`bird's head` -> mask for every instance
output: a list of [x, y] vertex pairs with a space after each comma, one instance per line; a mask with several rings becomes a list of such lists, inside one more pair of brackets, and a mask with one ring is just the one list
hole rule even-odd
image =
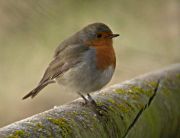
[[88, 45], [94, 47], [105, 46], [112, 46], [112, 38], [119, 36], [119, 34], [113, 34], [110, 28], [106, 25], [102, 23], [95, 23], [91, 24], [85, 27], [80, 31], [79, 32], [79, 36], [81, 40], [87, 44], [90, 44]]

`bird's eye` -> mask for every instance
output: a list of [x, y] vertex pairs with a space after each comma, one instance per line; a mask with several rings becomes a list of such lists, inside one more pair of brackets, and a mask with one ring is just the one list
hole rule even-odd
[[102, 36], [102, 34], [97, 34], [97, 38], [101, 38]]

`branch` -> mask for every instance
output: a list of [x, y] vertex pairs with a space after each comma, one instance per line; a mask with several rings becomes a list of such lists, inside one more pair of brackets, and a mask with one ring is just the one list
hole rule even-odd
[[180, 64], [178, 64], [156, 72], [147, 74], [126, 82], [112, 86], [94, 94], [93, 96], [98, 106], [98, 107], [95, 111], [93, 105], [83, 105], [83, 99], [78, 99], [68, 104], [60, 106], [17, 122], [11, 124], [0, 129], [0, 137], [17, 138], [55, 137], [60, 138], [60, 137], [71, 138], [83, 138], [90, 137], [115, 138], [136, 137], [140, 138], [143, 137], [147, 138], [162, 137], [180, 137]]

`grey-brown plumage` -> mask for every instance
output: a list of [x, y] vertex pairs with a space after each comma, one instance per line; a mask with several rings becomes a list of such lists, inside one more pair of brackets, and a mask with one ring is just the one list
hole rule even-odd
[[37, 87], [31, 91], [26, 95], [22, 98], [25, 99], [29, 97], [33, 98], [34, 97], [46, 86], [49, 84], [54, 83], [55, 83], [55, 79], [59, 76], [65, 72], [69, 69], [81, 62], [81, 58], [80, 57], [82, 56], [81, 53], [89, 49], [87, 48], [89, 47], [82, 46], [78, 44], [76, 45], [70, 45], [59, 52], [58, 51], [58, 55], [55, 56], [53, 61], [50, 63], [43, 76]]
[[[105, 43], [102, 43], [107, 49], [104, 50], [109, 53], [103, 53], [104, 59], [101, 55], [102, 60], [109, 61], [111, 60], [105, 58], [110, 58], [115, 55], [108, 55], [111, 54], [107, 51], [113, 51], [112, 44], [112, 38], [119, 35], [114, 35], [107, 25], [100, 23], [95, 23], [87, 26], [64, 41], [59, 45], [55, 51], [54, 58], [46, 70], [42, 78], [37, 87], [24, 96], [23, 99], [30, 97], [32, 98], [36, 96], [43, 88], [49, 84], [56, 82], [59, 84], [64, 85], [70, 88], [75, 91], [83, 97], [83, 93], [87, 94], [91, 92], [95, 91], [101, 88], [110, 81], [114, 71], [115, 66], [111, 64], [107, 63], [107, 68], [102, 70], [97, 68], [97, 56], [96, 45], [93, 46], [94, 43], [90, 44], [95, 40], [99, 42], [105, 42]], [[106, 34], [101, 38], [97, 37], [98, 32], [104, 33]], [[107, 41], [107, 45], [105, 44]], [[107, 62], [103, 62], [103, 64], [105, 63]]]

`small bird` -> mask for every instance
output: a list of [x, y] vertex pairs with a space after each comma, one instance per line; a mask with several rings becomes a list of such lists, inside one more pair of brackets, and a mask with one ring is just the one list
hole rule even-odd
[[[35, 88], [21, 99], [25, 99], [29, 97], [34, 98], [42, 89], [48, 85], [56, 82], [59, 84], [71, 89], [71, 90], [76, 92], [78, 94], [84, 99], [86, 103], [93, 100], [89, 93], [99, 90], [108, 83], [111, 79], [115, 69], [116, 65], [116, 60], [115, 53], [113, 47], [113, 43], [112, 38], [119, 36], [119, 34], [113, 34], [111, 30], [108, 26], [103, 23], [94, 23], [84, 27], [84, 28], [65, 40], [56, 48], [53, 60], [50, 63], [43, 76], [36, 88]], [[85, 97], [86, 94], [88, 98]]]

